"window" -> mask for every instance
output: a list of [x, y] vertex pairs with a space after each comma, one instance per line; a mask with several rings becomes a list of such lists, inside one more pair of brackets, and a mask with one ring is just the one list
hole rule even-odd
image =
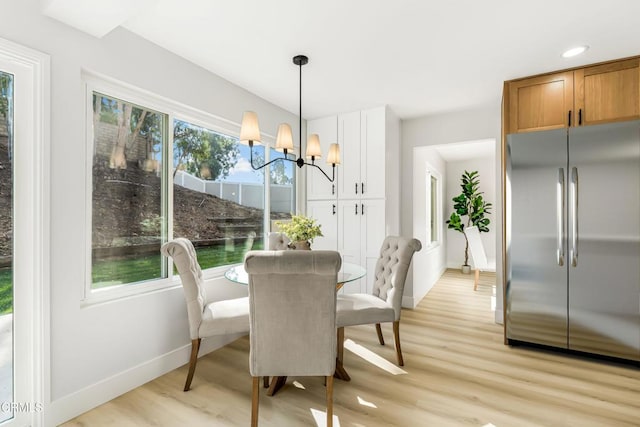
[[[87, 76], [93, 116], [90, 137], [93, 143], [91, 170], [91, 272], [89, 292], [134, 283], [138, 289], [144, 288], [143, 281], [154, 288], [173, 273], [167, 270], [167, 261], [159, 254], [162, 243], [177, 237], [189, 238], [196, 248], [199, 262], [203, 270], [241, 262], [247, 250], [263, 248], [264, 225], [271, 219], [287, 219], [294, 210], [295, 170], [291, 165], [278, 162], [258, 171], [251, 169], [249, 147], [238, 143], [239, 127], [228, 122], [148, 95], [106, 84], [107, 90]], [[259, 164], [277, 153], [268, 146], [258, 145], [253, 148], [254, 163]], [[265, 174], [271, 176], [265, 186]]]
[[427, 227], [426, 226], [428, 246], [437, 246], [440, 241], [442, 219], [440, 211], [441, 211], [441, 175], [431, 167], [427, 166], [426, 187], [427, 193], [426, 197]]

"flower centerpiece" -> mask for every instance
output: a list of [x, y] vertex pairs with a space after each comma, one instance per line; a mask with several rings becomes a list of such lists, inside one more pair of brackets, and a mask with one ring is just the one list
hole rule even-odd
[[282, 233], [283, 233], [289, 238], [291, 242], [288, 246], [292, 249], [311, 249], [310, 244], [315, 237], [322, 237], [321, 225], [316, 223], [315, 219], [301, 215], [292, 215], [291, 220], [286, 222], [278, 221], [276, 223]]

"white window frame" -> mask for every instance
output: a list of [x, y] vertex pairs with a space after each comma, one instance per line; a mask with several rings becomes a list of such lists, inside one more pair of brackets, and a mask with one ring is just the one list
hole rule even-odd
[[[163, 155], [169, 161], [163, 162], [163, 175], [168, 176], [165, 181], [168, 188], [173, 187], [173, 174], [165, 172], [172, 168], [173, 150], [173, 125], [174, 119], [185, 121], [220, 133], [239, 138], [240, 132], [240, 123], [225, 119], [182, 104], [89, 70], [82, 70], [82, 77], [85, 87], [85, 136], [87, 143], [86, 161], [85, 234], [85, 284], [82, 296], [82, 306], [86, 306], [147, 293], [160, 291], [180, 286], [179, 276], [173, 274], [173, 262], [169, 259], [167, 267], [167, 278], [163, 278], [117, 285], [96, 289], [92, 289], [92, 217], [93, 155], [94, 145], [92, 124], [93, 120], [93, 93], [97, 92], [107, 96], [127, 101], [156, 111], [167, 116], [168, 136]], [[230, 265], [224, 265], [203, 270], [203, 279], [208, 280], [222, 277]], [[168, 190], [167, 206], [168, 236], [173, 236], [173, 192]], [[262, 139], [261, 144], [265, 146], [265, 160], [269, 161], [270, 149], [275, 147], [275, 136], [261, 132]], [[269, 166], [264, 168], [265, 177], [264, 206], [265, 212], [270, 212], [269, 183]], [[268, 231], [269, 215], [264, 215], [264, 231]], [[298, 181], [296, 174], [296, 186]]]
[[[425, 224], [426, 234], [426, 239], [425, 246], [427, 250], [430, 250], [440, 246], [442, 242], [443, 234], [443, 220], [442, 199], [443, 195], [442, 176], [433, 166], [427, 163], [426, 166], [426, 192], [425, 196], [426, 206]], [[435, 241], [432, 241], [431, 220], [431, 201], [432, 203], [431, 181], [432, 177], [436, 179], [436, 224], [437, 236]]]
[[18, 260], [14, 265], [14, 284], [18, 281], [24, 286], [14, 287], [14, 342], [13, 377], [16, 403], [30, 403], [32, 411], [14, 413], [14, 417], [4, 422], [2, 426], [45, 425], [45, 416], [50, 400], [50, 348], [49, 344], [50, 284], [50, 191], [50, 56], [0, 38], [0, 61], [3, 69], [14, 74], [15, 120], [14, 195], [19, 196], [14, 198], [14, 258]]

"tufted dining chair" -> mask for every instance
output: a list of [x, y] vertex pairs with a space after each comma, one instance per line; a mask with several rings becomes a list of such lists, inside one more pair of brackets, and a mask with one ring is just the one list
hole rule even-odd
[[267, 250], [287, 250], [290, 240], [284, 233], [278, 232], [270, 232], [268, 235], [268, 239]]
[[258, 426], [259, 376], [270, 376], [283, 378], [287, 376], [324, 376], [326, 380], [327, 426], [332, 426], [333, 410], [333, 376], [336, 365], [336, 291], [337, 275], [341, 265], [341, 255], [335, 251], [250, 251], [245, 256], [244, 265], [249, 277], [250, 333], [250, 351], [249, 362], [250, 372], [253, 377], [252, 408], [252, 426]]
[[208, 302], [203, 283], [202, 273], [193, 244], [190, 240], [183, 238], [178, 238], [164, 244], [161, 249], [162, 254], [172, 258], [180, 276], [186, 301], [189, 324], [189, 332], [191, 340], [191, 353], [188, 373], [184, 388], [185, 392], [189, 390], [195, 370], [200, 345], [202, 338], [214, 336], [249, 332], [249, 304], [248, 297], [212, 302]]
[[380, 324], [384, 322], [393, 322], [393, 328], [398, 365], [403, 367], [404, 363], [401, 350], [399, 332], [402, 299], [405, 281], [410, 263], [414, 252], [421, 250], [422, 245], [418, 239], [395, 236], [387, 236], [383, 242], [374, 272], [373, 290], [371, 294], [360, 293], [339, 295], [337, 303], [338, 345], [338, 361], [341, 366], [344, 341], [344, 327], [375, 323], [378, 337], [380, 344], [385, 345]]

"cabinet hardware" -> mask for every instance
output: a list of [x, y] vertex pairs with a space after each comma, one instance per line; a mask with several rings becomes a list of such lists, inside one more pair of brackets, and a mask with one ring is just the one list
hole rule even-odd
[[335, 184], [332, 184], [332, 193], [330, 194], [335, 195]]
[[582, 109], [579, 109], [579, 112], [578, 125], [582, 125]]
[[358, 208], [357, 210], [358, 207], [356, 202], [355, 207], [355, 215], [359, 214], [358, 213]]
[[334, 204], [332, 204], [332, 214], [335, 215], [336, 213], [336, 205]]
[[364, 183], [361, 183], [361, 194], [364, 194]]
[[572, 112], [573, 111], [569, 110], [568, 115], [568, 127], [571, 127], [571, 118]]
[[355, 194], [358, 194], [358, 186], [356, 182], [355, 185]]
[[364, 204], [361, 204], [361, 215], [364, 215]]

